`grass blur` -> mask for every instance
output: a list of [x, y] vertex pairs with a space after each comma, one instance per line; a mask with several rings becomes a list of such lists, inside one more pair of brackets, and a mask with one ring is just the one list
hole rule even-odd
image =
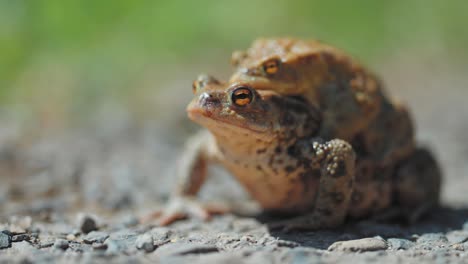
[[105, 1], [83, 0], [79, 1], [47, 0], [0, 0], [0, 104], [7, 108], [29, 109], [33, 114], [53, 119], [62, 120], [72, 116], [89, 116], [102, 101], [112, 100], [136, 109], [151, 106], [154, 101], [146, 100], [147, 94], [157, 94], [167, 88], [166, 84], [180, 78], [184, 90], [189, 91], [190, 82], [186, 81], [195, 78], [194, 73], [220, 69], [229, 69], [228, 60], [233, 50], [246, 48], [258, 36], [292, 36], [321, 39], [348, 51], [367, 63], [384, 60], [394, 54], [405, 52], [416, 57], [436, 56], [455, 64], [462, 63], [467, 59], [468, 35], [466, 16], [468, 9], [468, 2], [461, 0], [406, 0], [384, 1], [367, 0], [351, 1], [325, 0], [321, 1], [291, 0], [188, 1], [174, 0], [139, 1], [121, 0]]

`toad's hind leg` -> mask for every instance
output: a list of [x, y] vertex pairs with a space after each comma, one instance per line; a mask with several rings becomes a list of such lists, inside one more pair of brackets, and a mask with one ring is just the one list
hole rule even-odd
[[415, 222], [424, 213], [430, 208], [437, 205], [439, 201], [441, 182], [441, 172], [438, 163], [430, 152], [423, 148], [417, 148], [410, 156], [399, 164], [395, 173], [395, 182], [394, 189], [395, 196], [394, 198], [397, 206], [401, 208], [404, 212], [408, 212], [406, 216], [409, 222]]
[[307, 229], [330, 228], [338, 226], [343, 223], [348, 212], [350, 199], [353, 189], [355, 169], [355, 154], [350, 144], [342, 140], [336, 139], [322, 144], [316, 142], [312, 142], [312, 154], [320, 164], [321, 176], [314, 208], [310, 213], [297, 217], [272, 224], [271, 228], [283, 228], [287, 230], [296, 229]]

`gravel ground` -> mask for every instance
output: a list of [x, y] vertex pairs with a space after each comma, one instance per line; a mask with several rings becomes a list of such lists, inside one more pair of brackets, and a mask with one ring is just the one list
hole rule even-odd
[[444, 169], [443, 206], [430, 212], [424, 219], [414, 225], [368, 220], [348, 223], [339, 229], [308, 232], [281, 232], [268, 229], [266, 223], [272, 219], [250, 215], [254, 208], [243, 190], [219, 167], [210, 171], [213, 176], [202, 191], [201, 200], [218, 199], [228, 202], [241, 213], [219, 216], [206, 223], [195, 220], [185, 220], [168, 227], [137, 223], [137, 218], [162, 206], [174, 181], [172, 171], [184, 138], [193, 127], [187, 126], [179, 104], [177, 110], [182, 114], [164, 116], [153, 122], [135, 122], [132, 116], [119, 108], [107, 108], [82, 129], [35, 133], [35, 126], [19, 120], [15, 115], [4, 113], [1, 118], [0, 139], [0, 263], [100, 263], [114, 262], [131, 263], [149, 262], [172, 263], [344, 263], [352, 262], [375, 263], [425, 263], [468, 262], [468, 143], [468, 106], [465, 102], [468, 94], [464, 81], [446, 75], [421, 81], [412, 74], [390, 66], [382, 70], [393, 73], [386, 76], [391, 87], [419, 87], [419, 89], [393, 89], [391, 94], [397, 94], [411, 105], [418, 125], [418, 138], [433, 149], [439, 158]]

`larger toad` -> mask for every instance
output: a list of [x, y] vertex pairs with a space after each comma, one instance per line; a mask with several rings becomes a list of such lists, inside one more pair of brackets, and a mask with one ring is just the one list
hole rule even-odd
[[436, 162], [428, 151], [415, 147], [412, 123], [405, 107], [389, 100], [383, 92], [379, 81], [359, 64], [335, 49], [318, 43], [284, 39], [271, 41], [261, 40], [246, 54], [236, 54], [234, 58], [239, 69], [227, 84], [208, 76], [200, 76], [194, 84], [195, 97], [187, 109], [190, 118], [209, 130], [196, 135], [190, 142], [179, 167], [180, 183], [160, 222], [167, 225], [183, 215], [189, 215], [208, 218], [212, 210], [197, 203], [194, 198], [206, 178], [206, 167], [210, 162], [220, 163], [233, 174], [259, 204], [267, 211], [300, 214], [286, 223], [287, 227], [312, 228], [333, 227], [341, 224], [346, 216], [360, 217], [378, 213], [392, 205], [411, 210], [425, 208], [438, 202], [440, 187], [440, 172]]
[[352, 58], [338, 49], [317, 41], [306, 41], [288, 38], [281, 39], [257, 39], [247, 51], [234, 51], [231, 62], [237, 69], [230, 79], [230, 83], [247, 83], [258, 89], [274, 90], [284, 95], [298, 95], [304, 97], [307, 101], [320, 109], [324, 118], [320, 133], [325, 136], [338, 137], [349, 141], [358, 132], [369, 125], [378, 113], [382, 99], [382, 90], [379, 80]]

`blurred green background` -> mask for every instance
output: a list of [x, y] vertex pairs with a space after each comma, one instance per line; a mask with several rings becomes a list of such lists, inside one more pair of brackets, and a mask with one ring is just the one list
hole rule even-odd
[[190, 83], [197, 73], [206, 72], [224, 73], [223, 79], [228, 77], [230, 52], [248, 47], [253, 39], [262, 36], [291, 36], [320, 39], [346, 50], [368, 64], [377, 64], [396, 54], [403, 54], [417, 58], [436, 58], [453, 65], [466, 65], [468, 41], [467, 25], [468, 1], [459, 0], [406, 0], [382, 1], [370, 0], [348, 1], [329, 0], [319, 1], [286, 0], [190, 1], [131, 1], [119, 0], [107, 1], [85, 0], [79, 1], [49, 0], [0, 0], [0, 104], [5, 108], [28, 109], [34, 115], [53, 120], [66, 120], [70, 117], [87, 117], [104, 101], [115, 101], [138, 113], [152, 114], [157, 107], [158, 102], [170, 101], [172, 97], [154, 100], [147, 99], [152, 95], [164, 94], [168, 89], [185, 90], [190, 98]]

